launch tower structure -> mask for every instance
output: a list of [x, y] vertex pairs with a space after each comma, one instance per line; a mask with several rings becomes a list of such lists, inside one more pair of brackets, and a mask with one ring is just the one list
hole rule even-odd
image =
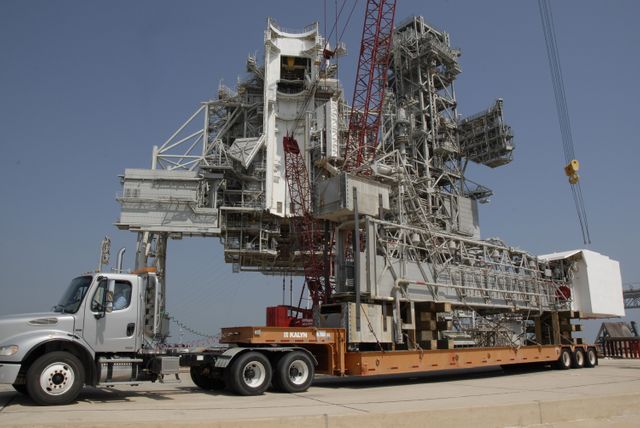
[[535, 330], [538, 342], [544, 341], [546, 323], [559, 321], [547, 314], [571, 310], [572, 261], [542, 259], [497, 240], [481, 240], [477, 206], [491, 195], [491, 190], [470, 180], [465, 174], [469, 161], [495, 168], [511, 162], [514, 148], [511, 129], [503, 120], [503, 101], [499, 98], [487, 110], [463, 119], [458, 113], [454, 84], [460, 72], [460, 51], [451, 46], [449, 35], [416, 16], [403, 21], [394, 29], [378, 146], [363, 175], [343, 171], [350, 110], [337, 76], [337, 65], [327, 58], [327, 47], [335, 57], [347, 53], [343, 44], [329, 48], [316, 23], [300, 31], [286, 30], [269, 18], [264, 37], [264, 61], [250, 55], [246, 64], [247, 75], [233, 90], [220, 85], [216, 99], [204, 102], [166, 142], [153, 148], [151, 169], [127, 169], [122, 179], [123, 190], [118, 199], [122, 207], [117, 227], [138, 233], [137, 267], [155, 266], [163, 285], [167, 239], [191, 236], [218, 237], [223, 245], [225, 262], [232, 263], [234, 271], [256, 271], [268, 274], [304, 275], [305, 251], [299, 244], [287, 182], [283, 142], [288, 135], [297, 141], [309, 185], [307, 199], [313, 201], [312, 214], [319, 224], [317, 254], [324, 262], [324, 281], [331, 294], [331, 304], [324, 305], [316, 322], [326, 327], [355, 320], [348, 339], [363, 346], [419, 346], [433, 339], [436, 328], [421, 315], [433, 312], [433, 305], [449, 305], [455, 309], [445, 320], [451, 332], [480, 342], [511, 343], [533, 340], [529, 332]]

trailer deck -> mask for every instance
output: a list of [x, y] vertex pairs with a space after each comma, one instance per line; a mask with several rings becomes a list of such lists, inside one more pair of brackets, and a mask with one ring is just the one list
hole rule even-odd
[[564, 348], [574, 354], [577, 348], [586, 353], [590, 346], [581, 344], [553, 345], [538, 345], [515, 347], [475, 348], [462, 348], [427, 350], [419, 349], [409, 350], [347, 351], [346, 334], [344, 329], [326, 329], [310, 327], [283, 327], [246, 326], [238, 327], [222, 328], [221, 343], [232, 344], [240, 346], [294, 346], [306, 349], [315, 356], [318, 362], [317, 373], [342, 376], [364, 376], [437, 371], [443, 370], [500, 366], [515, 364], [544, 363], [553, 363], [558, 361]]

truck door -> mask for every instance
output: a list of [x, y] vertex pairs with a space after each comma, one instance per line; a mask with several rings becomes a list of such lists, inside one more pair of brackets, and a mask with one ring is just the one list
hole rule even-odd
[[[92, 291], [85, 306], [84, 337], [87, 343], [92, 346], [95, 352], [135, 352], [137, 348], [138, 329], [142, 327], [138, 323], [139, 299], [139, 285], [137, 280], [106, 278], [100, 281]], [[104, 314], [105, 300], [108, 290], [113, 290], [113, 311]]]

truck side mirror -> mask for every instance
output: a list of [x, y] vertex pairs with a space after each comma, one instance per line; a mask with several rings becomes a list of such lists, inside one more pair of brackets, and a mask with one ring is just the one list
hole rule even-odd
[[113, 279], [109, 279], [108, 282], [108, 286], [106, 289], [106, 294], [104, 302], [105, 302], [104, 309], [106, 313], [111, 313], [113, 310], [113, 299], [115, 288], [115, 280]]
[[[105, 317], [106, 311], [106, 302], [107, 294], [108, 290], [106, 286], [102, 291], [102, 302], [103, 303], [98, 306], [99, 312], [94, 315], [95, 319], [99, 320], [100, 319], [104, 317]], [[100, 281], [102, 281], [106, 279], [103, 277], [96, 278]]]
[[[106, 314], [112, 312], [113, 306], [113, 290], [115, 286], [115, 281], [103, 276], [100, 276], [96, 278], [100, 282], [106, 282], [107, 287], [100, 283], [100, 287], [102, 287], [102, 297], [101, 301], [102, 303], [98, 306], [99, 312], [93, 316], [97, 319], [105, 318]], [[99, 302], [95, 302], [96, 304]]]

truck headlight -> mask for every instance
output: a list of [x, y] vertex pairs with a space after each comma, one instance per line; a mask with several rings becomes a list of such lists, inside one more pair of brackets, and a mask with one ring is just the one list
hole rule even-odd
[[18, 352], [19, 347], [16, 345], [10, 345], [8, 346], [4, 346], [0, 347], [0, 356], [9, 356], [13, 355]]

